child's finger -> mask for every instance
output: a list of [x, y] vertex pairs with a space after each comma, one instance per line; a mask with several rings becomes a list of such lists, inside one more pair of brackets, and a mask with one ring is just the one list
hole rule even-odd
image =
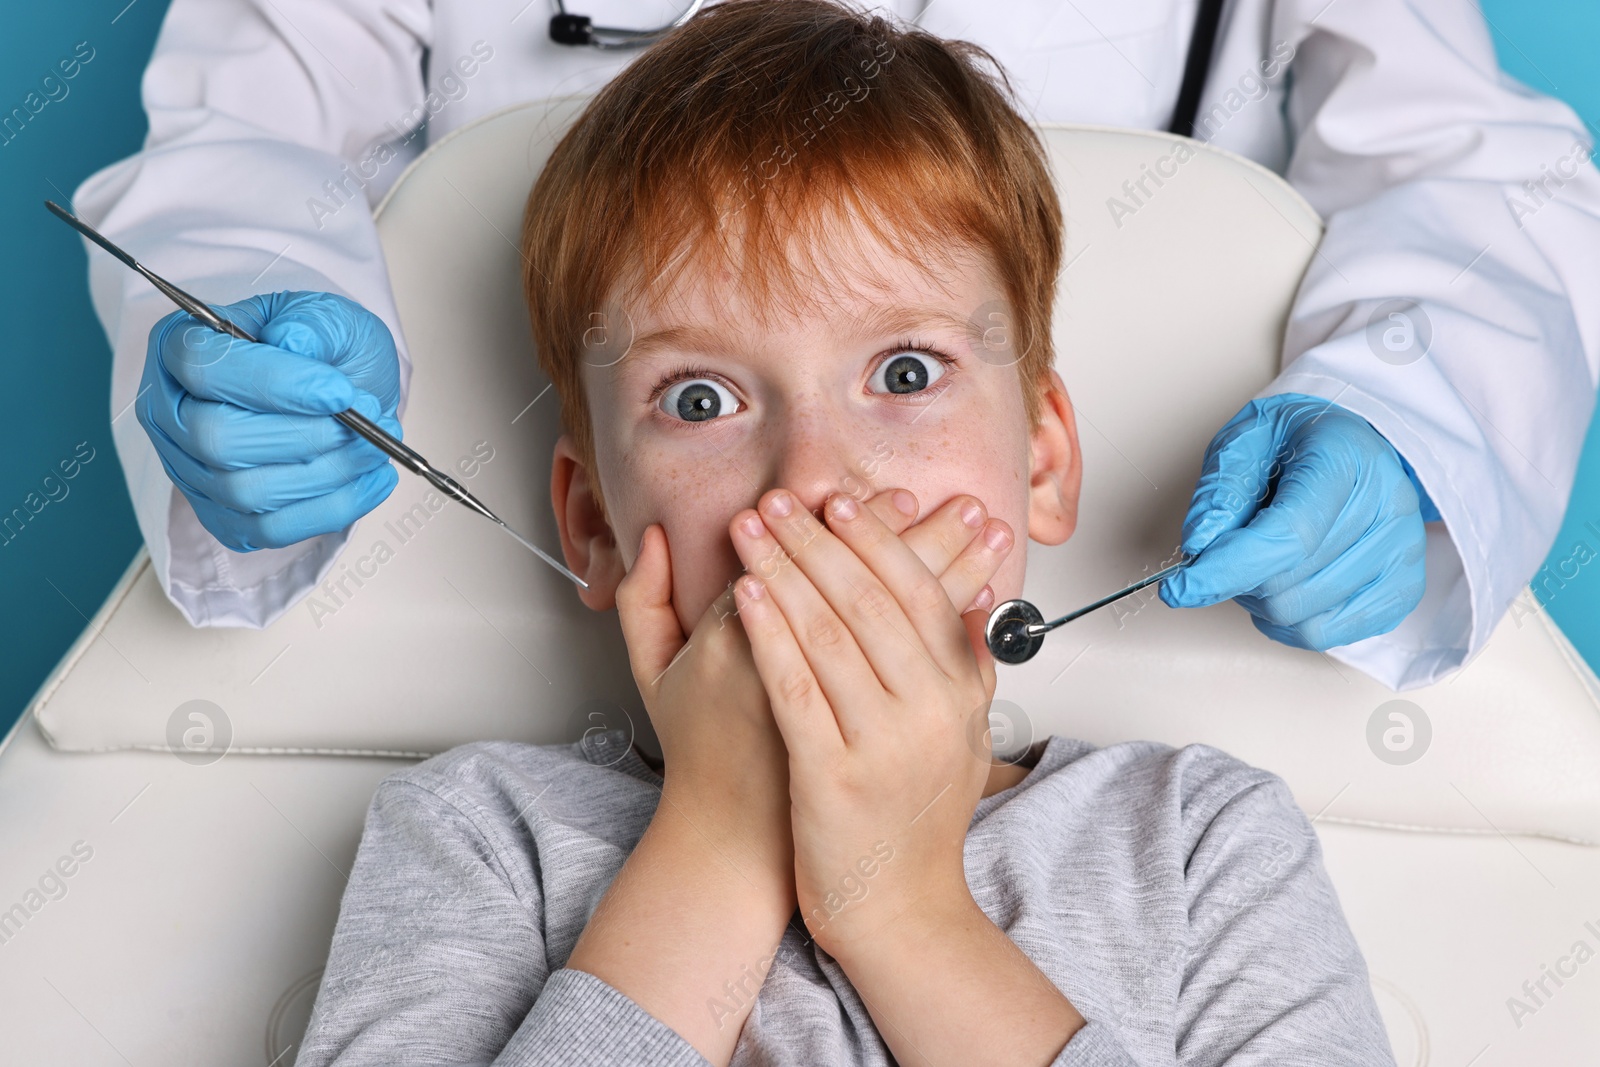
[[[960, 612], [990, 608], [994, 602], [993, 590], [989, 589], [987, 603], [976, 602], [1004, 558], [1003, 552], [986, 571], [985, 543], [980, 535], [986, 532], [987, 510], [978, 498], [963, 494], [952, 498], [921, 522], [906, 530], [901, 536], [934, 575], [939, 576], [954, 609]], [[967, 520], [975, 508], [976, 524]]]
[[[901, 488], [892, 488], [876, 493], [861, 503], [872, 510], [885, 525], [902, 537], [933, 574], [941, 577], [974, 535], [974, 531], [962, 522], [960, 514], [967, 497], [956, 497], [918, 522], [919, 502], [911, 491]], [[946, 586], [954, 605], [962, 589]], [[820, 522], [825, 520], [820, 508], [814, 513]], [[971, 609], [970, 596], [962, 606]]]
[[962, 609], [962, 614], [973, 611], [979, 611], [988, 612], [995, 604], [996, 596], [991, 585], [985, 584], [969, 605]]
[[[997, 548], [980, 536], [975, 550], [969, 545], [963, 554], [989, 567], [988, 573], [979, 572], [973, 582], [972, 564], [936, 577], [901, 537], [892, 536], [866, 509], [834, 509], [851, 501], [835, 496], [828, 500], [828, 528], [854, 557], [835, 564], [826, 554], [834, 546], [820, 534], [799, 561], [851, 629], [885, 687], [895, 693], [910, 693], [924, 665], [904, 655], [906, 644], [942, 669], [968, 651], [952, 605], [970, 603], [1009, 551], [1009, 530], [1003, 522], [988, 519], [980, 503], [970, 495], [961, 498], [960, 520], [967, 531], [953, 535], [951, 541], [970, 540], [973, 530], [999, 535]], [[859, 563], [866, 573], [837, 575], [832, 568], [842, 568]], [[788, 616], [792, 616], [780, 588], [778, 598]], [[899, 627], [908, 623], [915, 631], [910, 635]], [[947, 581], [956, 585], [954, 596], [945, 586]]]
[[960, 612], [991, 609], [995, 602], [994, 590], [987, 583], [991, 581], [1009, 554], [1012, 544], [1010, 526], [1002, 520], [991, 518], [984, 522], [963, 550], [950, 564], [940, 578], [953, 604], [960, 604]]
[[[872, 510], [884, 523], [898, 534], [906, 531], [916, 520], [918, 505], [915, 495], [904, 489], [886, 489], [863, 500], [857, 498], [862, 505]], [[813, 514], [821, 523], [825, 519], [819, 507]], [[903, 499], [905, 510], [899, 504]]]
[[638, 557], [618, 587], [615, 600], [636, 683], [644, 693], [652, 692], [661, 674], [686, 641], [673, 606], [670, 558], [664, 531], [658, 524], [651, 524], [643, 533]]
[[987, 623], [987, 608], [967, 612], [962, 615], [962, 620], [979, 669], [988, 699], [992, 700], [997, 684], [995, 661], [988, 648], [986, 631]]
[[846, 744], [841, 725], [823, 691], [782, 610], [774, 603], [770, 589], [755, 575], [746, 574], [734, 583], [738, 613], [747, 635], [758, 675], [767, 694], [775, 721], [792, 758], [814, 760], [839, 754]]
[[[880, 647], [878, 661], [870, 660], [860, 643], [861, 619], [847, 620], [835, 613], [836, 601], [852, 606], [857, 616], [864, 606], [854, 600], [855, 591], [878, 583], [862, 561], [811, 514], [791, 507], [790, 515], [773, 517], [778, 528], [769, 527], [760, 511], [740, 511], [728, 526], [736, 551], [748, 570], [762, 581], [770, 599], [783, 616], [811, 666], [824, 698], [834, 703], [862, 696], [886, 686], [886, 678], [907, 670], [902, 659], [885, 657]], [[874, 620], [912, 638], [916, 636], [893, 597], [881, 592], [875, 603], [890, 620], [878, 615]], [[782, 496], [794, 500], [785, 490], [774, 490], [762, 498], [770, 503]], [[875, 513], [858, 505], [858, 514], [876, 523]], [[897, 537], [885, 532], [902, 552], [909, 552]], [[831, 600], [823, 586], [833, 591]]]

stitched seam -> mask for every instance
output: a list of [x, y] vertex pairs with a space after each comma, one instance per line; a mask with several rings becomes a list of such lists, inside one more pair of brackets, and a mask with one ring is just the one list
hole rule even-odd
[[1535, 830], [1517, 829], [1502, 831], [1446, 827], [1423, 824], [1414, 824], [1340, 816], [1321, 816], [1320, 821], [1363, 827], [1412, 832], [1436, 833], [1488, 837], [1512, 836], [1542, 838], [1591, 847], [1600, 846], [1600, 841]]

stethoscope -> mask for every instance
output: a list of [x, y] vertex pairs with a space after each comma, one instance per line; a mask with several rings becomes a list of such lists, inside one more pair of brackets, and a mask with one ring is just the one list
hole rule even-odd
[[[685, 23], [697, 13], [706, 0], [693, 0], [688, 9], [670, 24], [651, 30], [634, 30], [593, 25], [591, 17], [566, 13], [562, 0], [554, 0], [557, 13], [550, 20], [550, 37], [556, 43], [579, 46], [586, 45], [601, 49], [629, 49], [649, 45]], [[918, 21], [931, 0], [925, 0], [912, 22]]]
[[634, 30], [593, 25], [591, 17], [566, 13], [562, 0], [554, 0], [557, 12], [550, 20], [550, 38], [557, 43], [571, 45], [587, 45], [601, 49], [622, 49], [643, 47], [652, 43], [685, 23], [698, 12], [706, 0], [693, 0], [688, 9], [670, 24], [651, 30]]

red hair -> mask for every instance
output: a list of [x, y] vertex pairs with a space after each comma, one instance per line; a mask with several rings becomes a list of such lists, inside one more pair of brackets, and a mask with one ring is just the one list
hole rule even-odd
[[[1038, 426], [1052, 357], [1051, 318], [1062, 244], [1062, 216], [1042, 142], [1016, 110], [1006, 73], [984, 48], [895, 24], [832, 0], [726, 0], [703, 11], [645, 51], [600, 91], [558, 143], [530, 192], [521, 229], [522, 275], [538, 359], [560, 395], [562, 420], [586, 466], [603, 516], [592, 428], [582, 374], [585, 334], [612, 299], [638, 299], [654, 307], [687, 265], [730, 269], [761, 314], [777, 306], [794, 313], [816, 274], [810, 258], [790, 259], [790, 241], [815, 250], [839, 211], [852, 211], [878, 239], [931, 268], [963, 248], [985, 253], [1010, 311], [1006, 325], [1019, 372], [1030, 433]], [[735, 265], [729, 230], [742, 234], [743, 262]]]

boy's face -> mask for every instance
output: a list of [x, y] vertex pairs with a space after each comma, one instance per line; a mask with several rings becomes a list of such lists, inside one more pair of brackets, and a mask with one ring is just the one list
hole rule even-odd
[[[980, 498], [990, 514], [1045, 545], [1063, 543], [1074, 529], [1082, 470], [1072, 410], [1059, 377], [1052, 371], [1038, 431], [1028, 435], [1016, 353], [998, 345], [990, 310], [1006, 306], [984, 256], [970, 253], [935, 271], [877, 242], [868, 230], [852, 222], [831, 237], [826, 274], [794, 314], [775, 308], [761, 327], [729, 273], [709, 281], [688, 270], [660, 309], [622, 305], [606, 345], [590, 346], [583, 369], [609, 528], [588, 499], [592, 478], [565, 434], [557, 444], [553, 465], [553, 498], [567, 564], [591, 586], [578, 594], [594, 610], [609, 610], [648, 525], [662, 524], [670, 551], [674, 606], [685, 635], [743, 568], [727, 531], [732, 517], [774, 487], [786, 487], [817, 515], [830, 492], [863, 499], [894, 486], [911, 490], [919, 503], [918, 522], [960, 493]], [[991, 582], [998, 602], [1021, 595], [1027, 553], [1012, 551]], [[923, 309], [908, 326], [872, 322], [884, 313], [911, 307]], [[954, 364], [905, 346], [908, 339], [944, 353]], [[675, 327], [678, 334], [653, 341], [651, 336]], [[689, 365], [700, 368], [668, 382]]]

